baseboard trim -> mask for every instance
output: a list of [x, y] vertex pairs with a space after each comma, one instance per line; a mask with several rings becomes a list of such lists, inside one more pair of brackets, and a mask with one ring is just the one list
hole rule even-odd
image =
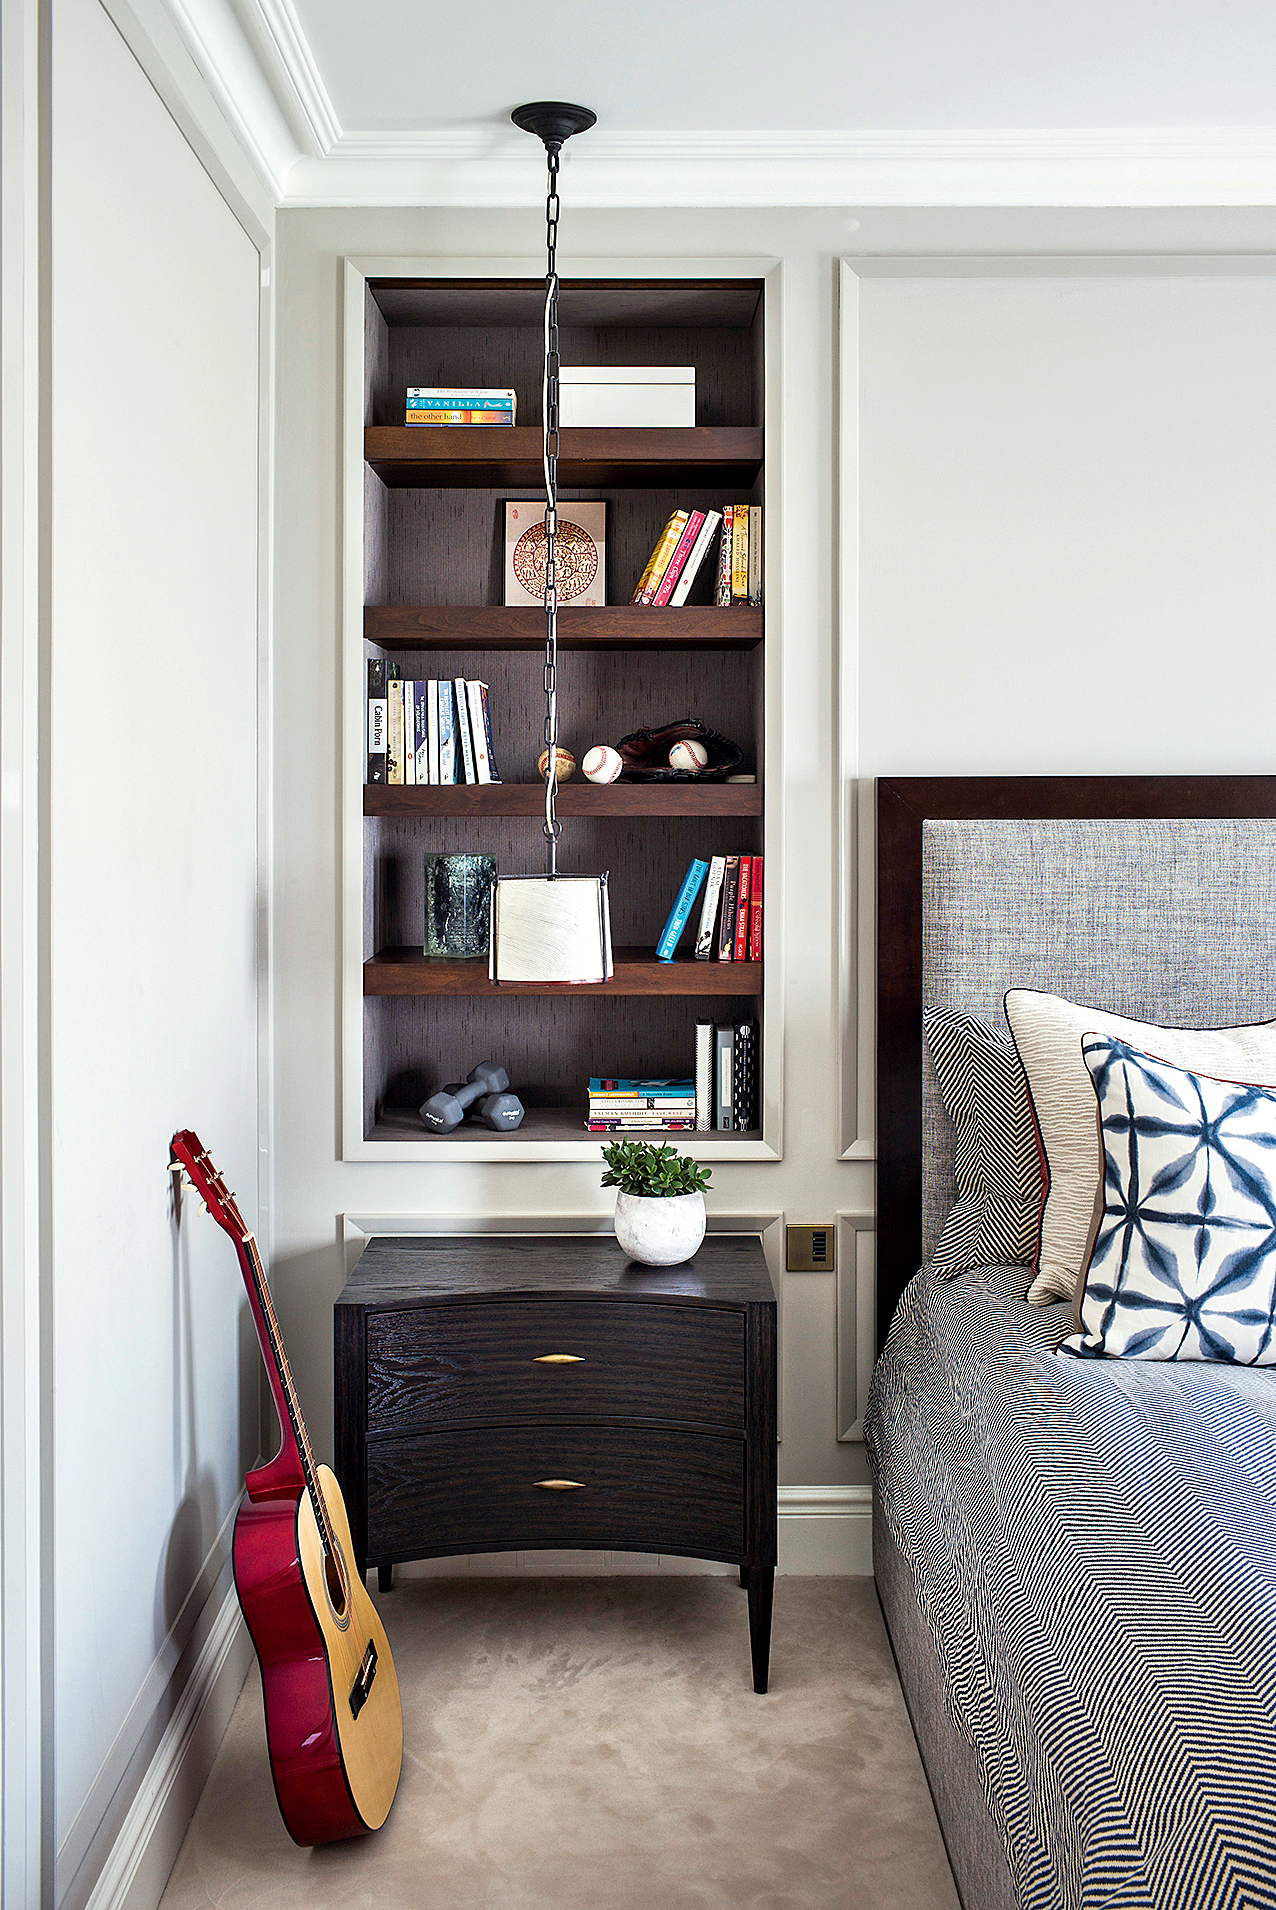
[[154, 1910], [159, 1901], [251, 1662], [252, 1650], [233, 1585], [225, 1597], [104, 1866], [87, 1901], [86, 1910]]

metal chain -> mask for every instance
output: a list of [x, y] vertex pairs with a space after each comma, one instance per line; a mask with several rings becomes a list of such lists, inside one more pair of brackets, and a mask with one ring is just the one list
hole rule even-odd
[[543, 385], [543, 463], [547, 502], [545, 512], [546, 562], [544, 600], [546, 619], [546, 642], [544, 676], [546, 703], [544, 738], [546, 748], [544, 833], [547, 847], [547, 874], [552, 880], [557, 874], [557, 844], [562, 829], [556, 813], [558, 716], [556, 672], [557, 634], [556, 624], [558, 591], [556, 565], [559, 429], [559, 354], [558, 309], [559, 284], [556, 261], [557, 231], [560, 206], [557, 185], [560, 153], [552, 146], [548, 148], [548, 177], [546, 211], [547, 264], [544, 328], [545, 355]]

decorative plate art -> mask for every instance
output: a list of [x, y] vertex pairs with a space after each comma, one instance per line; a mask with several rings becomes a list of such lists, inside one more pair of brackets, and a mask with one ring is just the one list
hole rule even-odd
[[[605, 605], [605, 558], [606, 502], [560, 503], [556, 549], [559, 606], [594, 607]], [[505, 605], [543, 605], [547, 554], [543, 501], [507, 501], [505, 537]]]

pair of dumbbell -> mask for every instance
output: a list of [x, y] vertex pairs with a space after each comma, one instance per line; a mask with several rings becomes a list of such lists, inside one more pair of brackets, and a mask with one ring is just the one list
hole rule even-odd
[[419, 1109], [425, 1127], [433, 1133], [444, 1134], [456, 1129], [471, 1110], [477, 1120], [500, 1133], [517, 1129], [524, 1117], [524, 1108], [517, 1095], [509, 1091], [509, 1078], [505, 1069], [491, 1062], [483, 1062], [470, 1072], [465, 1083], [448, 1085], [430, 1097]]

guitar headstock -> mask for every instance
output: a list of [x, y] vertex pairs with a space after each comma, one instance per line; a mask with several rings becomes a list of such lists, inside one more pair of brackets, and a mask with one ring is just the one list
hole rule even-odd
[[181, 1130], [173, 1135], [170, 1145], [171, 1162], [185, 1170], [211, 1216], [237, 1243], [248, 1239], [251, 1232], [240, 1213], [234, 1196], [194, 1132], [190, 1130]]

